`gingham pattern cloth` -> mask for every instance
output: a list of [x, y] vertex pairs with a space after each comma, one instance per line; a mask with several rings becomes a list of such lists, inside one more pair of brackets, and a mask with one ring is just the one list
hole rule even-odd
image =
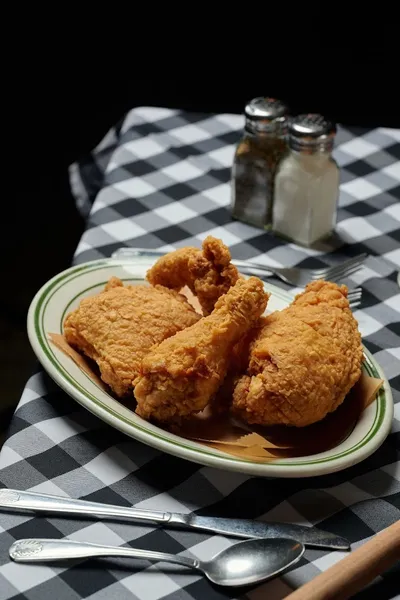
[[[304, 250], [252, 227], [231, 220], [229, 210], [229, 186], [231, 159], [243, 126], [242, 116], [189, 114], [178, 111], [146, 107], [133, 109], [85, 160], [71, 167], [71, 184], [80, 210], [87, 218], [87, 227], [73, 259], [77, 263], [108, 256], [117, 248], [127, 245], [168, 250], [190, 244], [198, 245], [209, 233], [225, 240], [234, 257], [285, 266], [324, 266], [365, 251], [371, 255], [364, 268], [352, 277], [349, 285], [363, 285], [363, 306], [355, 312], [366, 345], [383, 368], [393, 388], [395, 415], [391, 434], [379, 450], [363, 462], [343, 472], [317, 478], [272, 480], [215, 470], [169, 456], [124, 436], [94, 417], [63, 393], [41, 369], [28, 380], [0, 455], [0, 485], [136, 507], [232, 517], [259, 518], [315, 525], [349, 538], [355, 548], [400, 517], [400, 464], [399, 460], [400, 402], [400, 291], [396, 279], [400, 264], [400, 131], [380, 128], [372, 130], [339, 128], [335, 156], [341, 168], [342, 179], [337, 231], [341, 240], [328, 252]], [[211, 600], [237, 598], [278, 600], [342, 558], [345, 553], [307, 550], [300, 563], [282, 577], [244, 590], [216, 588], [198, 573], [171, 567], [117, 559], [84, 562], [79, 565], [23, 565], [10, 562], [7, 550], [15, 539], [30, 537], [70, 538], [114, 545], [126, 545], [207, 558], [234, 541], [223, 537], [133, 524], [40, 517], [3, 512], [0, 516], [0, 600], [63, 600], [86, 599], [97, 600]], [[376, 581], [373, 597], [395, 597], [396, 575], [386, 574]]]

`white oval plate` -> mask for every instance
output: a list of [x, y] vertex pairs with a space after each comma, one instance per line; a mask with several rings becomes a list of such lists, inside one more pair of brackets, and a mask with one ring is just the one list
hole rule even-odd
[[[309, 477], [335, 472], [351, 466], [363, 460], [374, 452], [382, 443], [389, 433], [393, 417], [393, 400], [389, 384], [381, 369], [368, 351], [364, 349], [366, 357], [365, 368], [368, 374], [384, 379], [384, 385], [376, 399], [362, 414], [352, 433], [339, 445], [329, 451], [310, 456], [277, 460], [272, 463], [263, 464], [234, 457], [172, 434], [144, 420], [102, 390], [69, 358], [49, 342], [48, 333], [63, 333], [62, 323], [67, 312], [77, 307], [82, 298], [100, 292], [113, 274], [129, 284], [143, 284], [147, 269], [155, 262], [156, 258], [147, 256], [130, 259], [108, 259], [93, 261], [69, 268], [51, 279], [38, 291], [31, 303], [28, 314], [28, 335], [35, 354], [45, 369], [58, 385], [83, 406], [104, 421], [128, 435], [161, 451], [208, 466], [259, 476], [278, 477]], [[284, 309], [292, 300], [290, 294], [269, 283], [265, 283], [265, 288], [272, 293], [268, 306], [269, 310]]]

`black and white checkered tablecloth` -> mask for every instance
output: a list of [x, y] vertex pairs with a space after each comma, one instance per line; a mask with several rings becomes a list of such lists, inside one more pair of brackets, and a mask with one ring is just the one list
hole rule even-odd
[[[158, 108], [136, 108], [108, 134], [87, 160], [71, 167], [71, 181], [79, 209], [87, 216], [87, 228], [76, 251], [76, 263], [109, 256], [116, 248], [127, 245], [168, 250], [188, 244], [198, 245], [208, 233], [224, 239], [235, 258], [252, 258], [277, 265], [321, 266], [365, 251], [372, 255], [363, 269], [351, 278], [351, 284], [364, 286], [363, 307], [355, 312], [367, 347], [382, 366], [392, 386], [395, 403], [395, 416], [391, 435], [373, 456], [344, 472], [318, 478], [294, 480], [269, 480], [214, 470], [166, 455], [124, 436], [84, 410], [57, 387], [41, 369], [27, 383], [0, 456], [0, 485], [139, 507], [218, 515], [283, 520], [319, 526], [348, 537], [356, 548], [376, 532], [400, 518], [400, 291], [396, 280], [400, 262], [400, 131], [386, 129], [364, 130], [339, 128], [335, 156], [343, 172], [337, 231], [342, 241], [328, 254], [304, 250], [229, 218], [229, 178], [233, 153], [243, 125], [242, 116], [189, 114]], [[245, 591], [215, 589], [205, 578], [191, 572], [162, 571], [145, 563], [110, 562], [104, 563], [86, 562], [78, 566], [20, 565], [10, 562], [7, 552], [13, 540], [25, 537], [57, 537], [119, 545], [123, 544], [207, 558], [228, 543], [225, 538], [197, 533], [158, 529], [141, 525], [59, 519], [0, 513], [0, 600], [72, 600], [81, 598], [120, 600], [215, 600], [224, 598], [279, 599], [343, 557], [343, 553], [308, 550], [299, 565], [283, 577]], [[388, 594], [390, 574], [378, 582], [387, 598], [396, 596]], [[378, 499], [370, 503], [358, 502], [369, 499]]]

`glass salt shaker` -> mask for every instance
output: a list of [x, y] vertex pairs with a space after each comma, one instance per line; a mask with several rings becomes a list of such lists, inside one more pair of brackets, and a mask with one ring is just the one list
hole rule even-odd
[[232, 167], [231, 192], [231, 212], [233, 218], [261, 228], [268, 229], [271, 225], [274, 177], [277, 165], [287, 150], [286, 135], [287, 131], [288, 109], [284, 103], [276, 99], [265, 97], [256, 97], [245, 106], [245, 126], [243, 135], [237, 146]]
[[308, 247], [330, 235], [335, 227], [336, 223], [340, 178], [339, 168], [332, 155], [337, 126], [319, 114], [307, 114], [297, 116], [290, 121], [288, 128], [288, 139], [289, 151], [278, 167], [275, 180], [272, 231], [291, 241]]

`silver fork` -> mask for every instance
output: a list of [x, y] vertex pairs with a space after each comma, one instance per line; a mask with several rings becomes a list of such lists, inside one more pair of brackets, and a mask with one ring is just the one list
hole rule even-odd
[[363, 253], [338, 265], [317, 269], [310, 269], [294, 267], [292, 268], [277, 268], [258, 264], [251, 261], [232, 261], [240, 270], [244, 274], [258, 275], [262, 277], [268, 276], [268, 273], [272, 273], [285, 282], [296, 287], [304, 287], [310, 282], [321, 279], [326, 281], [337, 282], [345, 278], [359, 270], [367, 257], [367, 254]]
[[351, 290], [348, 293], [348, 299], [350, 304], [350, 308], [353, 309], [357, 308], [361, 303], [362, 297], [362, 287], [358, 287]]
[[[327, 281], [337, 282], [354, 273], [359, 270], [367, 257], [367, 253], [363, 253], [339, 264], [334, 266], [317, 269], [294, 268], [280, 268], [264, 265], [250, 261], [236, 260], [232, 260], [233, 264], [238, 267], [243, 274], [256, 275], [266, 277], [272, 274], [278, 277], [284, 282], [297, 287], [303, 287], [312, 281], [323, 279]], [[112, 258], [131, 258], [137, 256], [150, 256], [159, 257], [167, 254], [161, 251], [136, 248], [120, 248], [113, 252]]]

